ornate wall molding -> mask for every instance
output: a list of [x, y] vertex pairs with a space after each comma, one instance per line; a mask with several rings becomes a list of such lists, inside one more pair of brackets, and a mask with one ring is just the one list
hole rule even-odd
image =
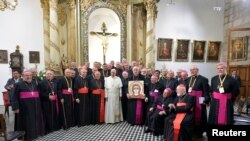
[[102, 1], [99, 1], [91, 6], [85, 11], [81, 11], [81, 38], [80, 36], [81, 47], [80, 52], [84, 55], [79, 55], [83, 58], [80, 58], [81, 61], [89, 61], [89, 55], [88, 57], [89, 52], [88, 45], [88, 34], [89, 36], [88, 29], [88, 22], [90, 14], [97, 9], [102, 8], [107, 8], [113, 10], [118, 16], [121, 23], [121, 59], [124, 58], [126, 58], [126, 22], [124, 18], [120, 12], [121, 11], [110, 3]]
[[157, 16], [157, 6], [156, 5], [157, 1], [155, 0], [143, 0], [144, 2], [145, 7], [148, 13], [152, 15], [154, 19], [155, 20]]
[[67, 6], [68, 4], [69, 9], [75, 9], [76, 5], [76, 4], [75, 0], [66, 0]]
[[49, 10], [49, 0], [40, 0], [41, 4], [41, 7], [45, 10]]
[[121, 15], [125, 18], [127, 14], [127, 12], [128, 0], [120, 0], [119, 8]]
[[81, 0], [80, 3], [80, 7], [81, 11], [85, 11], [96, 2], [93, 0]]
[[66, 22], [66, 14], [65, 7], [61, 6], [60, 5], [57, 12], [58, 16], [58, 20], [61, 26], [63, 26]]

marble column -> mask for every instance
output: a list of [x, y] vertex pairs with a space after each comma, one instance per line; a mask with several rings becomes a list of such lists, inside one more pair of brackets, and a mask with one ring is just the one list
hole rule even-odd
[[41, 5], [43, 9], [43, 21], [44, 37], [44, 54], [45, 68], [48, 69], [49, 69], [50, 59], [50, 32], [49, 21], [50, 23], [49, 18], [49, 0], [41, 0]]
[[144, 0], [144, 4], [146, 8], [147, 12], [147, 16], [146, 31], [146, 64], [145, 62], [146, 67], [153, 69], [155, 68], [155, 57], [156, 59], [155, 51], [156, 47], [154, 47], [155, 37], [155, 27], [156, 5], [156, 1], [154, 0]]
[[58, 4], [58, 0], [49, 0], [50, 9], [49, 10], [50, 13], [49, 18], [50, 19], [49, 22], [50, 40], [50, 63], [53, 67], [53, 68], [58, 74], [61, 71], [60, 68], [61, 59], [60, 54], [60, 46], [59, 37], [58, 20], [58, 16], [57, 12]]

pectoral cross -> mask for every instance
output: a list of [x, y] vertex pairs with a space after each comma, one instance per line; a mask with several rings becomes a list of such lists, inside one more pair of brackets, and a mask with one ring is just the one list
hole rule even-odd
[[102, 26], [101, 28], [102, 32], [96, 32], [92, 31], [91, 30], [90, 35], [95, 35], [99, 38], [102, 39], [103, 53], [103, 60], [104, 62], [102, 63], [106, 63], [106, 52], [109, 44], [108, 41], [109, 37], [115, 37], [119, 35], [116, 33], [109, 33], [105, 32], [107, 31], [107, 29], [106, 25], [103, 21]]

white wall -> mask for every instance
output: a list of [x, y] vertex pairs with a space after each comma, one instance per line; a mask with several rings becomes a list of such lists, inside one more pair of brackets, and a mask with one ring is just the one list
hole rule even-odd
[[[168, 69], [172, 69], [175, 71], [179, 69], [185, 68], [190, 74], [189, 69], [192, 65], [197, 65], [200, 69], [200, 74], [205, 75], [209, 80], [216, 72], [216, 63], [207, 63], [206, 61], [201, 63], [195, 63], [191, 62], [191, 53], [193, 40], [219, 41], [223, 41], [223, 30], [224, 14], [222, 9], [222, 12], [217, 12], [213, 11], [213, 6], [215, 6], [216, 2], [215, 0], [174, 0], [175, 4], [169, 6], [165, 5], [170, 1], [165, 0], [161, 0], [158, 4], [158, 13], [156, 21], [156, 40], [159, 38], [172, 38], [174, 42], [173, 41], [172, 61], [156, 61], [156, 69], [161, 69], [164, 64]], [[189, 62], [175, 62], [175, 56], [177, 43], [177, 39], [189, 39], [191, 42], [189, 48]], [[224, 0], [220, 0], [219, 4], [223, 6]], [[206, 46], [207, 49], [207, 43]], [[206, 53], [205, 56], [206, 59]]]
[[[40, 2], [40, 0], [23, 0], [18, 2], [18, 6], [17, 4], [16, 10], [12, 11], [8, 10], [0, 11], [0, 21], [1, 19], [0, 26], [0, 44], [1, 42], [0, 49], [3, 50], [8, 50], [8, 58], [9, 54], [15, 51], [16, 45], [20, 45], [20, 51], [24, 57], [24, 67], [34, 67], [35, 65], [29, 63], [29, 51], [40, 51], [40, 64], [38, 64], [38, 70], [44, 69], [44, 60], [43, 37], [43, 14]], [[0, 64], [0, 74], [1, 78], [0, 85], [0, 92], [5, 91], [4, 86], [9, 78], [11, 77], [11, 69], [9, 68], [9, 64]], [[2, 94], [0, 94], [0, 105], [3, 105]], [[10, 62], [10, 57], [9, 60]]]

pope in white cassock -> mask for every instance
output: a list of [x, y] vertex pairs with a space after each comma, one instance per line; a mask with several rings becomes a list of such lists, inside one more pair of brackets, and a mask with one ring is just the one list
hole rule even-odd
[[116, 71], [117, 70], [113, 69], [111, 71], [111, 76], [105, 79], [105, 96], [106, 100], [105, 107], [105, 123], [113, 123], [123, 121], [123, 119], [121, 103], [122, 89], [121, 91], [122, 85], [122, 83], [120, 78], [116, 76]]

